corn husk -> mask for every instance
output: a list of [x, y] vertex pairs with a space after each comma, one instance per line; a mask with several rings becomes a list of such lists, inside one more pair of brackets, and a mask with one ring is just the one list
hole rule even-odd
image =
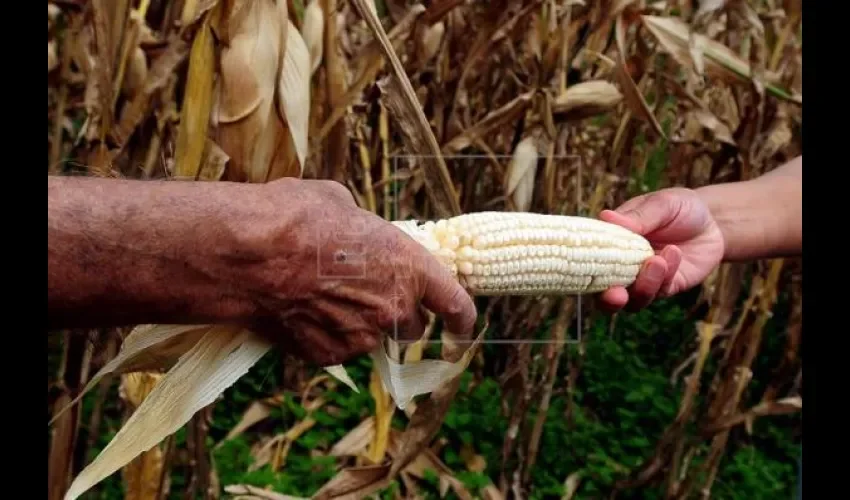
[[312, 0], [305, 9], [301, 32], [309, 53], [311, 61], [311, 75], [315, 72], [321, 64], [323, 56], [323, 47], [325, 22], [324, 13], [321, 7], [319, 0]]
[[537, 170], [538, 152], [534, 138], [530, 136], [525, 138], [517, 145], [506, 173], [506, 179], [505, 194], [513, 203], [515, 210], [524, 212], [530, 209], [532, 202]]
[[622, 101], [623, 96], [616, 86], [604, 80], [593, 80], [572, 85], [554, 99], [551, 110], [555, 113], [561, 113], [580, 112], [584, 115], [598, 114], [611, 109]]
[[205, 334], [210, 327], [203, 325], [138, 325], [124, 340], [118, 355], [103, 366], [98, 372], [93, 375], [86, 385], [74, 399], [64, 408], [55, 414], [49, 423], [51, 424], [68, 409], [79, 401], [107, 375], [127, 373], [137, 371], [164, 369], [169, 368]]
[[[156, 498], [160, 491], [165, 462], [165, 455], [161, 446], [157, 445], [147, 450], [123, 467], [122, 472], [126, 491], [125, 500], [143, 500], [151, 498]], [[162, 378], [162, 374], [149, 372], [133, 372], [122, 375], [119, 390], [120, 397], [133, 409], [137, 408]]]
[[49, 40], [48, 43], [48, 73], [52, 72], [53, 70], [57, 68], [59, 64], [59, 60], [56, 48], [55, 40]]
[[285, 123], [289, 131], [291, 140], [295, 150], [299, 166], [302, 173], [307, 156], [310, 108], [310, 54], [304, 39], [291, 22], [287, 21], [289, 25], [287, 31], [286, 48], [283, 65], [279, 75], [277, 94], [278, 105]]
[[138, 93], [143, 90], [148, 71], [148, 64], [144, 50], [137, 46], [133, 51], [128, 61], [122, 84], [122, 90], [127, 98], [132, 98]]
[[193, 41], [189, 58], [189, 68], [184, 99], [182, 106], [176, 144], [174, 177], [184, 179], [195, 179], [200, 169], [209, 125], [209, 115], [213, 105], [213, 84], [215, 61], [215, 49], [213, 36], [210, 26], [210, 18], [206, 17]]
[[276, 3], [272, 0], [241, 0], [234, 3], [229, 19], [224, 21], [231, 38], [230, 45], [222, 47], [220, 56], [221, 76], [217, 91], [218, 97], [214, 119], [217, 124], [216, 142], [231, 159], [225, 174], [225, 180], [260, 183], [266, 182], [275, 146], [277, 132], [272, 122], [275, 116], [274, 101], [282, 48], [282, 33], [287, 27], [281, 21], [281, 10], [286, 11], [286, 2]]
[[65, 496], [65, 500], [75, 500], [89, 489], [180, 428], [200, 409], [210, 404], [228, 387], [248, 371], [272, 346], [268, 341], [246, 330], [225, 327], [208, 329], [202, 338], [186, 352], [159, 382], [106, 447], [74, 480]]

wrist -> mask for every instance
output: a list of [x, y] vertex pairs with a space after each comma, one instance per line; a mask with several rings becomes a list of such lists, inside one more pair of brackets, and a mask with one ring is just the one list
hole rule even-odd
[[725, 250], [723, 260], [729, 262], [786, 256], [798, 253], [801, 247], [801, 213], [799, 180], [792, 177], [761, 177], [749, 180], [704, 186], [694, 190], [709, 209], [723, 236]]

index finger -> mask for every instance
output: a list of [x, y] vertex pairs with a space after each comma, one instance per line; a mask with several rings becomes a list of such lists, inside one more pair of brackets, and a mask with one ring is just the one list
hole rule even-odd
[[444, 266], [434, 257], [429, 254], [421, 260], [424, 280], [424, 288], [422, 300], [423, 305], [436, 314], [442, 317], [448, 330], [462, 339], [469, 340], [473, 338], [477, 313], [473, 299], [468, 293]]

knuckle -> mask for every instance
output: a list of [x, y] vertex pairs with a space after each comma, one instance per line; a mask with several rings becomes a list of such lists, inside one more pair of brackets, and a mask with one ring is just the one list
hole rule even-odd
[[329, 194], [339, 198], [347, 202], [354, 202], [354, 198], [351, 192], [341, 183], [331, 180], [324, 179], [319, 181], [321, 184], [323, 190]]

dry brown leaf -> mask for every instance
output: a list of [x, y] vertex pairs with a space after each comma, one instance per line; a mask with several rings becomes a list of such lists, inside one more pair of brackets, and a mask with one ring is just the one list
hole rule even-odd
[[438, 143], [420, 103], [417, 98], [409, 79], [384, 30], [375, 12], [367, 0], [353, 0], [360, 14], [377, 38], [385, 55], [390, 61], [393, 73], [381, 84], [382, 90], [389, 94], [388, 107], [393, 113], [395, 118], [406, 132], [413, 154], [421, 156], [427, 155], [429, 159], [423, 169], [423, 177], [427, 191], [433, 203], [433, 209], [438, 217], [457, 215], [461, 213], [458, 197]]
[[172, 367], [99, 455], [77, 476], [65, 496], [65, 500], [74, 500], [104, 479], [181, 427], [200, 409], [210, 404], [227, 388], [245, 373], [272, 347], [270, 343], [246, 330], [229, 327], [214, 327], [208, 329], [204, 336]]
[[111, 360], [98, 371], [74, 399], [51, 419], [49, 425], [70, 407], [78, 403], [84, 395], [97, 385], [105, 375], [169, 368], [203, 336], [210, 327], [205, 326], [179, 325], [139, 325], [124, 339], [121, 349], [116, 357]]
[[511, 200], [516, 211], [528, 212], [532, 205], [537, 170], [538, 156], [537, 146], [534, 137], [530, 136], [519, 142], [513, 154], [505, 175], [505, 195]]
[[275, 93], [279, 72], [286, 6], [286, 2], [275, 2], [271, 0], [240, 0], [230, 12], [231, 17], [224, 22], [231, 37], [230, 45], [222, 47], [220, 58], [221, 74], [218, 89], [218, 104], [214, 117], [218, 125], [217, 142], [230, 158], [230, 163], [225, 176], [227, 180], [266, 183], [274, 151], [277, 131], [271, 122], [275, 114]]
[[[644, 15], [640, 17], [646, 27], [653, 35], [666, 52], [670, 54], [677, 62], [686, 68], [696, 70], [691, 54], [691, 46], [695, 45], [700, 51], [704, 60], [706, 73], [728, 81], [748, 82], [755, 77], [748, 63], [726, 46], [699, 33], [692, 33], [689, 27], [679, 18]], [[779, 80], [777, 74], [767, 73], [763, 76], [765, 81], [761, 82], [772, 95], [802, 105], [802, 96], [793, 96], [783, 89], [776, 86]]]
[[271, 408], [269, 404], [263, 401], [254, 401], [243, 413], [241, 419], [228, 433], [217, 446], [240, 435], [249, 428], [267, 418], [271, 413]]
[[667, 140], [667, 137], [660, 124], [642, 94], [640, 89], [627, 70], [626, 61], [625, 36], [625, 22], [623, 16], [619, 15], [616, 19], [615, 24], [615, 38], [618, 48], [618, 60], [614, 72], [624, 92], [627, 105], [634, 115], [641, 118], [650, 124], [652, 128], [662, 139]]
[[358, 424], [355, 428], [350, 431], [332, 447], [329, 453], [332, 456], [358, 456], [366, 450], [373, 438], [375, 431], [375, 416], [369, 416]]
[[[403, 470], [403, 472], [419, 479], [425, 479], [428, 471], [436, 473], [439, 479], [441, 497], [444, 497], [450, 488], [462, 499], [466, 500], [470, 500], [474, 497], [463, 484], [463, 483], [456, 478], [452, 470], [436, 455], [434, 451], [426, 447]], [[394, 429], [392, 433], [391, 449], [391, 453], [395, 458], [399, 453], [400, 433]]]
[[201, 26], [194, 38], [189, 57], [189, 68], [177, 136], [173, 175], [180, 179], [196, 179], [200, 169], [209, 126], [209, 118], [213, 103], [213, 82], [215, 66], [214, 38], [209, 26], [210, 22], [209, 12], [207, 13]]
[[389, 470], [389, 465], [373, 465], [368, 466], [348, 468], [341, 471], [333, 478], [323, 485], [312, 497], [316, 500], [361, 500], [371, 494], [379, 491], [389, 485], [387, 474]]
[[733, 146], [736, 145], [729, 127], [718, 119], [715, 115], [708, 111], [703, 109], [694, 109], [688, 113], [688, 118], [694, 122], [699, 127], [702, 132], [708, 132], [713, 139]]
[[123, 145], [147, 115], [153, 95], [166, 87], [177, 69], [184, 61], [189, 51], [188, 45], [180, 39], [173, 41], [162, 54], [153, 61], [147, 75], [143, 90], [135, 95], [130, 103], [124, 106], [119, 120], [110, 132], [113, 139], [118, 145]]
[[492, 130], [514, 119], [529, 108], [532, 102], [534, 96], [534, 92], [527, 92], [515, 98], [501, 107], [488, 113], [482, 120], [462, 132], [447, 142], [443, 147], [444, 154], [455, 154], [474, 143], [477, 139], [481, 139]]
[[726, 3], [726, 0], [699, 0], [699, 5], [698, 9], [694, 15], [695, 18], [698, 18], [724, 7]]
[[250, 499], [263, 500], [308, 500], [308, 498], [280, 494], [269, 490], [250, 485], [238, 484], [240, 485], [227, 485], [224, 489], [227, 493], [238, 496], [235, 500], [240, 498], [246, 500]]

